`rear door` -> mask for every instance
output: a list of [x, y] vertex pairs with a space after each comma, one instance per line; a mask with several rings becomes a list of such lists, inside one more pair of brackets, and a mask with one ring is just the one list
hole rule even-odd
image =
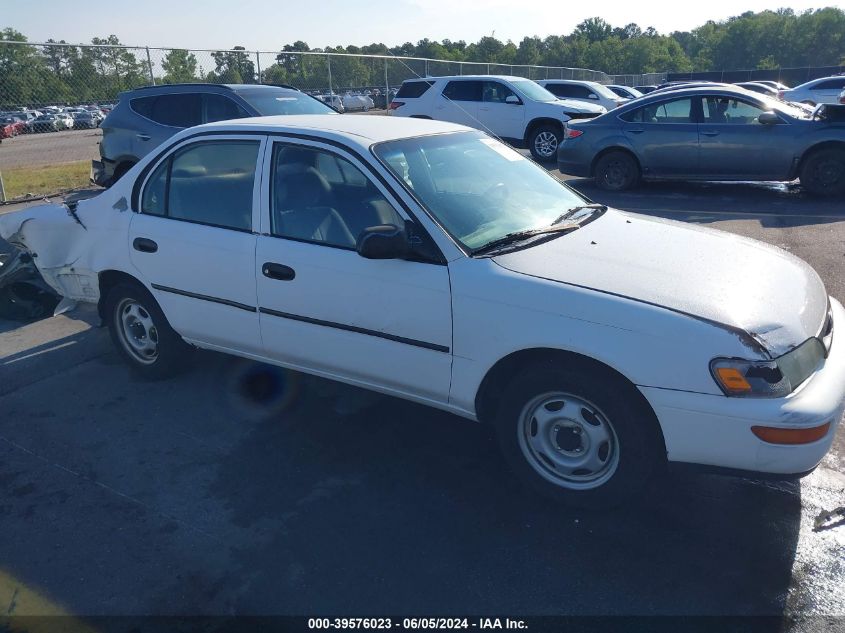
[[751, 100], [719, 95], [709, 95], [702, 98], [703, 116], [699, 129], [700, 149], [700, 169], [703, 177], [735, 179], [757, 179], [778, 180], [787, 178], [793, 162], [794, 128], [784, 117], [779, 124], [760, 124], [758, 116], [767, 110], [763, 104]]
[[[478, 107], [478, 118], [483, 130], [490, 132], [502, 138], [511, 139], [522, 139], [523, 135], [525, 114], [525, 107], [522, 101], [510, 88], [500, 81], [483, 81], [482, 86], [482, 100]], [[519, 103], [506, 103], [507, 97], [517, 97]]]
[[447, 121], [472, 127], [477, 129], [481, 128], [478, 118], [478, 109], [482, 95], [482, 80], [451, 80], [446, 85], [441, 93], [435, 97], [432, 117], [437, 120]]
[[139, 208], [131, 220], [129, 238], [131, 261], [155, 297], [173, 328], [186, 338], [219, 348], [260, 355], [262, 351], [256, 305], [255, 256], [256, 236], [254, 232], [259, 194], [259, 172], [265, 139], [257, 136], [220, 135], [186, 141], [175, 148], [154, 167], [142, 187]]
[[640, 162], [644, 175], [659, 177], [695, 177], [699, 172], [699, 140], [697, 119], [699, 107], [698, 98], [684, 97], [650, 103], [623, 115], [622, 131], [633, 148]]
[[130, 103], [132, 109], [147, 121], [139, 124], [130, 139], [136, 157], [142, 157], [154, 149], [181, 129], [202, 124], [202, 112], [201, 95], [197, 93], [173, 93], [132, 99]]
[[822, 103], [838, 103], [838, 98], [839, 94], [845, 87], [845, 76], [841, 77], [833, 78], [822, 81], [817, 84], [810, 89], [813, 99], [817, 104]]

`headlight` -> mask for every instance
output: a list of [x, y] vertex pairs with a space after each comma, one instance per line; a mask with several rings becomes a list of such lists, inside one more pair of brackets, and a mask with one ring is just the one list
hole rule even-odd
[[752, 397], [782, 397], [792, 392], [814, 372], [825, 355], [824, 345], [817, 338], [811, 338], [796, 348], [776, 359], [768, 361], [753, 361], [731, 358], [716, 358], [711, 361], [710, 368], [713, 378], [727, 396]]

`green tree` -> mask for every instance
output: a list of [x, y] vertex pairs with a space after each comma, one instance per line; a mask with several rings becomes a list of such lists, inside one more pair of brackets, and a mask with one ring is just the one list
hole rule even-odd
[[164, 83], [188, 83], [197, 81], [197, 71], [198, 63], [195, 55], [188, 50], [180, 49], [172, 49], [165, 57], [161, 64], [165, 74], [163, 78]]

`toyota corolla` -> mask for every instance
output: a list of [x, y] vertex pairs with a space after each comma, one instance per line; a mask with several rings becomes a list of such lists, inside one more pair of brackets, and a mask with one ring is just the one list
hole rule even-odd
[[407, 118], [291, 116], [219, 122], [185, 130], [145, 157], [109, 190], [71, 206], [52, 204], [0, 216], [0, 234], [29, 253], [46, 281], [69, 302], [96, 303], [118, 351], [135, 371], [148, 378], [164, 378], [183, 368], [193, 348], [211, 349], [303, 371], [439, 408], [495, 427], [502, 450], [516, 474], [543, 493], [574, 503], [601, 505], [629, 497], [668, 463], [683, 463], [755, 475], [794, 477], [810, 472], [828, 451], [842, 415], [845, 392], [845, 346], [836, 333], [845, 316], [812, 267], [780, 249], [730, 234], [611, 209], [590, 202], [514, 150], [480, 132], [455, 124]]

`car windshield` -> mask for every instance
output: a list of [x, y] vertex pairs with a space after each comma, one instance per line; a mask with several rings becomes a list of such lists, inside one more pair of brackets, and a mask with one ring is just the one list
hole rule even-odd
[[276, 115], [311, 114], [332, 114], [336, 112], [331, 108], [308, 95], [294, 90], [282, 89], [262, 88], [264, 89], [240, 90], [236, 93], [251, 105], [263, 116]]
[[527, 98], [534, 101], [547, 102], [555, 101], [559, 98], [542, 86], [530, 80], [511, 80], [510, 83]]
[[384, 142], [374, 146], [374, 153], [412, 193], [445, 230], [467, 250], [474, 251], [513, 233], [546, 228], [565, 218], [567, 222], [579, 222], [596, 211], [583, 208], [588, 202], [551, 175], [544, 169], [504, 144], [480, 132], [460, 132]]
[[794, 118], [808, 119], [813, 117], [811, 108], [805, 108], [799, 105], [785, 102], [767, 95], [759, 93], [755, 93], [755, 97], [765, 103], [768, 108], [777, 111], [782, 112]]

